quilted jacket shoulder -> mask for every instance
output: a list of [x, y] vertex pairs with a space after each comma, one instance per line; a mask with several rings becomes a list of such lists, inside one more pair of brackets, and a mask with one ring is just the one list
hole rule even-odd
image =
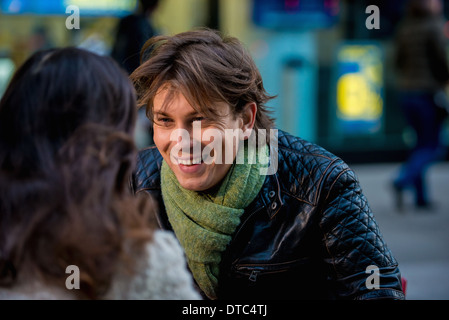
[[133, 188], [139, 188], [134, 191], [142, 191], [142, 189], [153, 188], [160, 189], [160, 171], [163, 159], [155, 144], [145, 149], [140, 150], [138, 154], [137, 159], [136, 169], [134, 173], [133, 181]]

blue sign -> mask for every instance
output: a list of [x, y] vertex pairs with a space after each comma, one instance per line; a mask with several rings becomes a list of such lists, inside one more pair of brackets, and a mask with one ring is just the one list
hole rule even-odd
[[71, 5], [75, 5], [79, 8], [81, 16], [124, 16], [134, 11], [137, 5], [137, 0], [123, 0], [119, 1], [113, 0], [98, 0], [94, 1], [90, 0], [0, 0], [0, 10], [2, 14], [26, 14], [49, 15], [66, 15], [66, 8]]
[[253, 0], [253, 19], [256, 25], [263, 27], [270, 28], [308, 29], [332, 27], [338, 21], [339, 7], [339, 0]]

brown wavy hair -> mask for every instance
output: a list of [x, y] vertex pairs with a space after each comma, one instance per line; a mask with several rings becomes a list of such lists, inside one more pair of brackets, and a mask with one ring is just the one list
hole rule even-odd
[[169, 100], [176, 91], [180, 91], [191, 105], [197, 111], [208, 116], [215, 117], [220, 113], [212, 107], [218, 102], [224, 102], [230, 106], [234, 116], [239, 115], [247, 103], [255, 102], [258, 106], [255, 122], [256, 135], [258, 129], [269, 129], [274, 127], [274, 119], [269, 116], [271, 112], [265, 104], [274, 97], [269, 95], [264, 88], [261, 75], [251, 56], [244, 46], [237, 38], [223, 35], [217, 30], [205, 28], [199, 28], [194, 30], [181, 33], [171, 36], [160, 35], [149, 39], [142, 48], [141, 55], [142, 63], [130, 76], [138, 93], [138, 107], [145, 107], [148, 118], [153, 121], [153, 100], [158, 90], [168, 84], [172, 90], [168, 97]]
[[13, 286], [23, 273], [32, 273], [55, 285], [65, 288], [66, 266], [77, 265], [80, 271], [80, 290], [72, 290], [82, 298], [99, 298], [106, 293], [119, 264], [124, 263], [132, 270], [134, 250], [142, 250], [144, 244], [151, 240], [153, 228], [149, 214], [154, 209], [148, 200], [134, 197], [129, 188], [129, 178], [134, 166], [136, 151], [133, 134], [136, 117], [136, 98], [134, 89], [125, 72], [111, 59], [78, 48], [61, 48], [37, 52], [33, 55], [17, 70], [0, 102], [0, 286]]

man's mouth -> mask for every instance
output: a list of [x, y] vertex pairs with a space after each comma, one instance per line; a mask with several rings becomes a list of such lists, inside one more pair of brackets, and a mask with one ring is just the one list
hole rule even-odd
[[186, 166], [190, 166], [198, 164], [200, 164], [202, 161], [201, 157], [197, 157], [195, 158], [175, 158], [175, 159], [178, 165], [179, 164]]
[[202, 154], [200, 153], [180, 153], [177, 155], [173, 155], [171, 158], [174, 164], [180, 165], [189, 166], [200, 164], [203, 162], [202, 159]]

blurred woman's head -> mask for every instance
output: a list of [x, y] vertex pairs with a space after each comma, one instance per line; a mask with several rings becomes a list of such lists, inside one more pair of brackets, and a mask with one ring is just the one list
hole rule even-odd
[[78, 48], [62, 48], [37, 52], [20, 67], [13, 77], [0, 102], [0, 192], [2, 196], [0, 209], [0, 285], [12, 284], [20, 273], [36, 272], [64, 287], [65, 269], [68, 265], [76, 265], [81, 269], [82, 294], [95, 297], [105, 290], [114, 271], [115, 261], [123, 254], [122, 239], [130, 234], [129, 229], [140, 228], [143, 217], [137, 215], [138, 207], [144, 204], [135, 202], [128, 189], [128, 179], [133, 168], [136, 151], [133, 139], [133, 133], [136, 116], [136, 99], [134, 89], [125, 72], [111, 59]]
[[94, 123], [126, 133], [132, 133], [136, 115], [135, 108], [135, 98], [131, 84], [124, 76], [122, 71], [108, 58], [98, 56], [89, 52], [74, 48], [52, 49], [36, 53], [16, 72], [0, 103], [0, 149], [9, 151], [1, 153], [0, 163], [2, 169], [25, 175], [50, 164], [54, 155], [74, 132], [79, 127], [88, 123]]

